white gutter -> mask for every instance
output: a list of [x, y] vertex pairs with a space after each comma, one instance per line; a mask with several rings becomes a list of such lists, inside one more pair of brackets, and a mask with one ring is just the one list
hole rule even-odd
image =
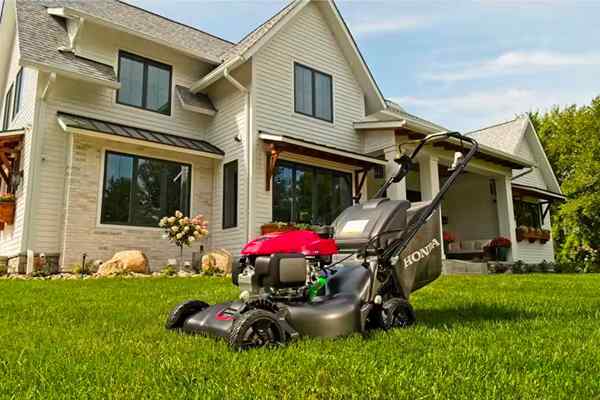
[[[219, 73], [223, 77], [228, 81], [245, 96], [246, 129], [245, 142], [246, 172], [246, 195], [247, 215], [246, 238], [249, 242], [253, 236], [253, 230], [255, 215], [254, 198], [252, 194], [254, 171], [254, 141], [252, 136], [251, 117], [250, 113], [251, 95], [251, 91], [229, 74], [229, 68], [226, 64]], [[237, 56], [236, 61], [242, 58]]]
[[206, 75], [201, 79], [197, 81], [191, 85], [190, 90], [193, 93], [197, 93], [205, 89], [220, 79], [225, 76], [225, 72], [236, 68], [247, 60], [241, 56], [237, 56], [226, 63], [219, 66]]

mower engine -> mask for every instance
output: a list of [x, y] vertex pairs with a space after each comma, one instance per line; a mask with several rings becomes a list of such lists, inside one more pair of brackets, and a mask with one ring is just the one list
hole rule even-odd
[[293, 300], [306, 298], [311, 287], [314, 291], [320, 285], [321, 277], [321, 271], [332, 262], [332, 256], [337, 253], [337, 247], [334, 240], [330, 238], [330, 231], [326, 230], [320, 234], [310, 231], [296, 231], [280, 232], [264, 235], [248, 243], [242, 251], [242, 257], [239, 265], [234, 272], [233, 282], [239, 286], [242, 293], [246, 292], [251, 296], [263, 294], [269, 294], [272, 299]]

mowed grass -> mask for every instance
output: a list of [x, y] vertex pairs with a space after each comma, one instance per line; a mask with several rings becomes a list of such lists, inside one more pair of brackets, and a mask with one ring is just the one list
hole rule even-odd
[[419, 321], [414, 328], [375, 333], [366, 339], [359, 335], [333, 340], [304, 339], [278, 349], [234, 353], [221, 341], [167, 332], [163, 327], [166, 315], [180, 301], [196, 298], [215, 303], [233, 298], [239, 293], [227, 280], [216, 278], [178, 279], [116, 279], [73, 281], [0, 281], [0, 398], [121, 398], [125, 399], [162, 398], [176, 399], [283, 398], [363, 399], [370, 398], [499, 398], [543, 399], [556, 398], [600, 399], [600, 276], [596, 275], [503, 275], [470, 277], [444, 277], [414, 295], [413, 300]]

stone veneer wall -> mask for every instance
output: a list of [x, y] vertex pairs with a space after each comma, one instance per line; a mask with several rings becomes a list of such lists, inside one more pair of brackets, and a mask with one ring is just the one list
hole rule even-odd
[[[72, 264], [80, 262], [82, 253], [87, 253], [87, 260], [101, 259], [107, 261], [116, 251], [131, 250], [141, 250], [148, 256], [151, 269], [155, 271], [165, 266], [168, 260], [178, 257], [180, 249], [162, 238], [162, 231], [157, 228], [103, 226], [99, 224], [99, 212], [103, 171], [103, 159], [105, 150], [109, 150], [192, 164], [192, 190], [191, 215], [204, 214], [209, 222], [209, 231], [212, 225], [211, 211], [212, 207], [213, 167], [214, 161], [208, 158], [97, 139], [76, 134], [73, 138], [73, 152], [66, 174], [66, 186], [63, 234], [61, 253], [61, 265], [63, 270], [69, 270]], [[191, 260], [193, 251], [199, 251], [200, 245], [209, 246], [210, 236], [184, 252], [186, 259]]]

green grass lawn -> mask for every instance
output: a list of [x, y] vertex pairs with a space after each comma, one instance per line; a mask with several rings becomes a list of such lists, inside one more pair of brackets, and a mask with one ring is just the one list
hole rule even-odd
[[414, 295], [413, 302], [420, 322], [410, 329], [379, 332], [366, 339], [359, 335], [335, 340], [301, 340], [281, 349], [234, 353], [222, 342], [164, 331], [165, 316], [176, 303], [193, 297], [213, 302], [232, 299], [238, 291], [224, 279], [212, 278], [184, 279], [115, 279], [72, 281], [0, 281], [0, 398], [219, 398], [408, 398], [533, 398], [537, 399], [562, 398], [600, 399], [600, 275], [502, 275], [471, 277], [445, 277]]

